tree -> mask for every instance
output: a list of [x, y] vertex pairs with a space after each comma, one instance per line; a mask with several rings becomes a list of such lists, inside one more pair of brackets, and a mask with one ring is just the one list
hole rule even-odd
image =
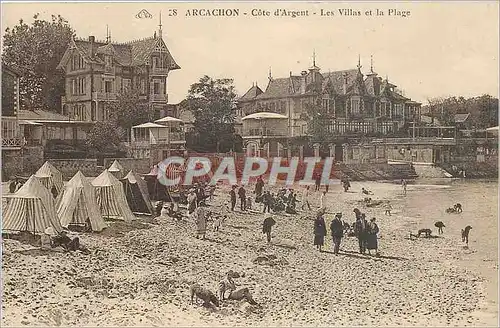
[[125, 134], [125, 132], [121, 127], [117, 126], [115, 122], [109, 120], [107, 121], [103, 121], [97, 122], [92, 126], [91, 130], [87, 133], [86, 144], [90, 152], [101, 153], [117, 152], [121, 150], [120, 144]]
[[234, 110], [236, 98], [237, 96], [235, 92], [232, 79], [214, 79], [208, 76], [204, 76], [196, 83], [192, 84], [188, 92], [187, 103], [188, 108], [193, 114], [195, 118], [193, 142], [195, 143], [195, 147], [210, 151], [220, 152], [230, 150], [234, 143], [234, 121], [235, 117]]
[[152, 118], [152, 112], [150, 109], [148, 102], [139, 99], [139, 93], [135, 90], [123, 92], [117, 96], [117, 101], [106, 104], [107, 108], [111, 114], [110, 120], [118, 127], [119, 127], [125, 131], [124, 138], [129, 139], [130, 137], [130, 130], [133, 126], [144, 123]]
[[311, 103], [307, 103], [305, 106], [306, 110], [305, 117], [308, 121], [307, 126], [308, 130], [308, 134], [311, 135], [311, 143], [318, 143], [322, 144], [327, 143], [333, 139], [333, 133], [329, 129], [329, 123], [332, 119], [325, 108], [321, 104], [319, 101]]
[[18, 24], [12, 28], [7, 28], [3, 40], [3, 47], [2, 60], [4, 64], [11, 66], [18, 70], [21, 75], [19, 88], [21, 109], [33, 110], [38, 109], [57, 111], [61, 108], [61, 97], [64, 93], [64, 74], [56, 68], [63, 56], [74, 32], [64, 17], [52, 15], [51, 21], [47, 21], [38, 19], [39, 14], [35, 14], [33, 25], [28, 25], [21, 19]]

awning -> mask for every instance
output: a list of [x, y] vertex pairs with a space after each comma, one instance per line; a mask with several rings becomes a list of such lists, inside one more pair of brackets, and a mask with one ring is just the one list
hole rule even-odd
[[43, 125], [43, 124], [27, 120], [20, 120], [18, 121], [19, 125], [32, 125], [39, 126]]
[[183, 123], [183, 121], [177, 118], [172, 117], [168, 116], [165, 117], [157, 120], [155, 122], [165, 123], [166, 122], [176, 122]]
[[134, 128], [166, 128], [166, 126], [157, 124], [155, 123], [148, 122], [138, 125], [131, 127]]
[[270, 112], [260, 112], [258, 113], [254, 113], [246, 116], [241, 119], [241, 120], [254, 119], [287, 119], [288, 117], [284, 115], [279, 114]]

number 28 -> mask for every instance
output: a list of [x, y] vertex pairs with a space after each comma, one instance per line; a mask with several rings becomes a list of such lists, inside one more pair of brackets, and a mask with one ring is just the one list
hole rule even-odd
[[168, 16], [177, 16], [177, 9], [169, 9], [168, 12]]

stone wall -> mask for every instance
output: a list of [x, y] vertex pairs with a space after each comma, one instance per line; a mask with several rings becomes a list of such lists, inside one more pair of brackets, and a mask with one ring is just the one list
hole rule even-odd
[[28, 176], [33, 174], [43, 165], [44, 161], [44, 151], [43, 147], [39, 146], [35, 146], [31, 147], [25, 147], [22, 149], [21, 156], [17, 161], [22, 168], [23, 175]]
[[[127, 174], [129, 170], [133, 170], [137, 173], [145, 174], [150, 172], [151, 168], [150, 162], [149, 158], [142, 159], [128, 158], [116, 158], [116, 159], [124, 168], [126, 172], [124, 173]], [[115, 158], [105, 158], [104, 161], [104, 167], [109, 168], [115, 159]]]
[[21, 157], [21, 150], [3, 150], [1, 153], [1, 161], [2, 171], [1, 170], [2, 177], [2, 181], [8, 181], [11, 176], [18, 175], [22, 175], [23, 171], [23, 167], [19, 164], [19, 160]]
[[97, 159], [48, 159], [49, 162], [63, 174], [63, 179], [67, 180], [71, 179], [78, 171], [81, 171], [85, 176], [90, 177], [95, 177], [100, 174], [102, 170], [99, 169], [97, 165]]

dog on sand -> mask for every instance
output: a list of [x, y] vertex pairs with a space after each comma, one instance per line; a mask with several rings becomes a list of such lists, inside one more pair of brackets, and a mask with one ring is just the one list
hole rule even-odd
[[443, 233], [443, 229], [445, 226], [443, 222], [441, 221], [437, 221], [434, 226], [438, 228], [438, 233], [441, 234]]
[[209, 290], [202, 287], [199, 284], [195, 283], [190, 286], [191, 305], [192, 303], [193, 305], [194, 298], [196, 295], [196, 301], [199, 299], [203, 300], [203, 306], [208, 307], [212, 304], [218, 307], [220, 306], [219, 301], [215, 295]]
[[467, 246], [468, 244], [469, 233], [472, 228], [469, 224], [468, 226], [461, 230], [462, 237], [462, 241], [466, 243]]

